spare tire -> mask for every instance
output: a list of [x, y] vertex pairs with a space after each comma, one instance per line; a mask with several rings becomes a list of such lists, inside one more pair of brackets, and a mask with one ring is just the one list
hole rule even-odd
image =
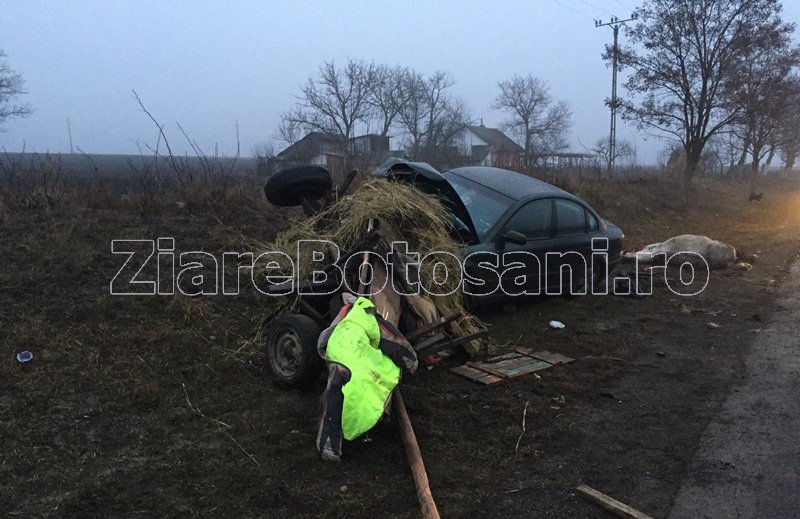
[[332, 189], [332, 178], [330, 172], [323, 167], [310, 165], [286, 169], [276, 173], [267, 180], [264, 191], [268, 201], [274, 205], [282, 207], [301, 206], [304, 199], [313, 200], [325, 197]]

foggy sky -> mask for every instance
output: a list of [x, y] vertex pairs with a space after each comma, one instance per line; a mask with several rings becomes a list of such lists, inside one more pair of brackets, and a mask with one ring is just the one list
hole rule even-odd
[[[131, 92], [135, 90], [153, 115], [163, 124], [175, 153], [191, 152], [175, 123], [179, 123], [206, 154], [235, 154], [237, 121], [242, 156], [249, 156], [254, 145], [274, 140], [280, 113], [293, 105], [301, 87], [326, 59], [343, 65], [348, 58], [405, 66], [425, 74], [443, 69], [456, 81], [451, 91], [465, 100], [475, 118], [496, 127], [505, 116], [490, 109], [500, 80], [529, 73], [546, 81], [554, 98], [566, 101], [573, 113], [570, 149], [581, 153], [609, 133], [609, 112], [603, 100], [610, 95], [611, 71], [600, 58], [603, 47], [613, 39], [610, 27], [594, 28], [593, 19], [627, 18], [639, 2], [631, 0], [542, 0], [490, 2], [465, 0], [331, 1], [112, 1], [16, 1], [0, 1], [0, 47], [7, 55], [8, 65], [24, 77], [28, 93], [22, 99], [35, 110], [31, 116], [6, 122], [0, 135], [0, 147], [8, 151], [70, 152], [67, 118], [71, 124], [73, 146], [89, 153], [138, 153], [137, 146], [156, 145], [158, 130], [138, 106]], [[640, 162], [654, 163], [666, 142], [644, 135], [619, 120], [617, 137], [635, 142]], [[800, 22], [800, 2], [784, 1], [784, 20]]]

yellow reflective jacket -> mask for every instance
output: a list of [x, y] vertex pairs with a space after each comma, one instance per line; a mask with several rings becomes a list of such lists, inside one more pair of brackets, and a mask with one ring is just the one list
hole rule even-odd
[[351, 378], [343, 387], [344, 401], [342, 415], [342, 434], [345, 439], [352, 440], [372, 428], [381, 417], [387, 400], [399, 381], [401, 369], [379, 349], [381, 333], [376, 317], [373, 303], [365, 298], [358, 298], [344, 317], [335, 327], [327, 340], [325, 357], [328, 361], [342, 364], [350, 370]]

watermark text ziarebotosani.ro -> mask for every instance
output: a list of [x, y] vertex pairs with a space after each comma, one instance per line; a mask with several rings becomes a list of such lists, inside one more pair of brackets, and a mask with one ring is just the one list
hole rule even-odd
[[[370, 296], [384, 289], [391, 283], [394, 290], [404, 295], [425, 294], [432, 296], [447, 296], [459, 290], [471, 296], [503, 295], [627, 295], [635, 291], [639, 295], [653, 294], [653, 275], [638, 277], [638, 263], [656, 264], [677, 268], [679, 275], [677, 280], [664, 277], [664, 285], [677, 296], [694, 296], [703, 291], [709, 283], [710, 273], [708, 262], [696, 252], [687, 251], [671, 255], [640, 253], [634, 257], [634, 276], [609, 277], [608, 241], [604, 238], [593, 239], [589, 258], [576, 251], [546, 253], [543, 258], [526, 251], [491, 252], [479, 251], [461, 257], [449, 252], [435, 251], [422, 254], [409, 250], [408, 242], [391, 242], [391, 249], [385, 256], [372, 251], [359, 251], [342, 258], [339, 246], [328, 240], [298, 240], [294, 258], [285, 252], [271, 251], [258, 253], [233, 251], [214, 254], [197, 250], [177, 252], [174, 238], [163, 237], [156, 239], [129, 239], [111, 240], [111, 253], [126, 258], [108, 285], [111, 295], [181, 295], [190, 296], [238, 295], [243, 287], [243, 277], [259, 293], [270, 296], [333, 294], [343, 289], [355, 294]], [[381, 264], [388, 274], [386, 283], [380, 287], [372, 287], [375, 265]], [[357, 287], [342, 272], [358, 271]], [[425, 282], [417, 274], [420, 270], [432, 273]], [[309, 273], [307, 280], [296, 280], [298, 271]], [[370, 292], [362, 293], [358, 290], [361, 285], [370, 287]], [[580, 282], [599, 278], [599, 283]], [[599, 276], [590, 269], [602, 268]]]

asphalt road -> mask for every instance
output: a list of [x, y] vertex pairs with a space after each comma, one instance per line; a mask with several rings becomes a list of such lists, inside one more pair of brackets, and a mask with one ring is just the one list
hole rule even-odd
[[730, 393], [719, 415], [709, 426], [700, 440], [699, 448], [679, 491], [670, 514], [669, 519], [730, 518], [800, 518], [800, 260], [791, 267], [792, 274], [782, 288], [777, 310], [756, 336], [746, 357], [746, 377]]

